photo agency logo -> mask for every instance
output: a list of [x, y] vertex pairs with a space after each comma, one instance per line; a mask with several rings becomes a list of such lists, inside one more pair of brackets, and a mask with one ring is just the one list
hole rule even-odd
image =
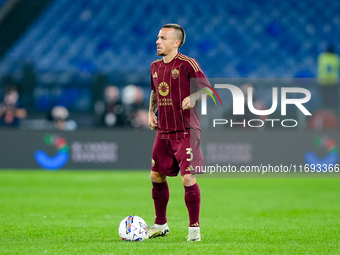
[[[268, 116], [274, 113], [278, 107], [279, 101], [280, 100], [281, 116], [287, 116], [287, 105], [294, 105], [306, 116], [312, 115], [303, 104], [307, 103], [311, 98], [311, 94], [308, 89], [297, 87], [280, 87], [280, 98], [279, 95], [279, 91], [278, 87], [272, 87], [272, 106], [268, 109], [256, 109], [254, 101], [254, 90], [252, 86], [248, 87], [245, 94], [238, 86], [230, 84], [214, 84], [214, 86], [207, 86], [216, 94], [222, 106], [222, 102], [220, 96], [215, 89], [226, 89], [231, 92], [232, 98], [232, 115], [237, 117], [238, 120], [232, 119], [213, 118], [213, 127], [220, 125], [227, 125], [231, 127], [244, 127], [257, 128], [262, 127], [268, 122], [270, 127], [275, 127], [276, 125], [280, 125], [285, 128], [292, 127], [296, 127], [299, 122], [295, 119], [290, 119], [264, 118], [261, 116]], [[208, 95], [211, 96], [216, 106], [216, 101], [213, 96], [209, 91], [203, 89], [206, 93], [202, 94], [201, 111], [201, 115], [207, 115], [207, 99]], [[259, 116], [259, 118], [249, 119], [244, 118], [240, 120], [239, 116], [245, 115], [245, 109], [246, 105], [253, 115]], [[290, 98], [290, 95], [294, 96], [298, 95], [303, 98]]]

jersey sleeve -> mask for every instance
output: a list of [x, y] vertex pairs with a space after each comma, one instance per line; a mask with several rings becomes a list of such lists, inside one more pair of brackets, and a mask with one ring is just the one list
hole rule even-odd
[[[210, 86], [210, 84], [207, 78], [194, 58], [189, 61], [190, 65], [189, 70], [190, 75], [190, 79], [193, 84], [197, 87], [202, 88], [209, 86]], [[195, 80], [192, 80], [193, 79]]]

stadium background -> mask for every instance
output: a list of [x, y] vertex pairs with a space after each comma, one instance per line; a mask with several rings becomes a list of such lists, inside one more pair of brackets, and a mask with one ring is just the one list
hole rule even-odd
[[[239, 1], [213, 1], [196, 4], [192, 1], [173, 1], [169, 3], [165, 1], [140, 1], [136, 7], [136, 1], [101, 1], [69, 0], [45, 1], [2, 1], [0, 61], [1, 88], [13, 81], [22, 87], [22, 96], [32, 115], [37, 112], [46, 112], [57, 104], [65, 105], [68, 109], [75, 112], [94, 112], [94, 102], [103, 99], [103, 90], [106, 85], [115, 85], [122, 89], [130, 83], [144, 88], [144, 99], [149, 97], [149, 65], [157, 57], [155, 53], [155, 42], [159, 29], [164, 23], [171, 22], [182, 24], [187, 33], [187, 40], [180, 52], [195, 58], [208, 78], [292, 78], [297, 77], [312, 78], [317, 76], [317, 58], [320, 53], [324, 52], [329, 44], [334, 44], [336, 53], [340, 51], [338, 44], [340, 19], [339, 12], [340, 6], [339, 2], [307, 1]], [[14, 5], [7, 12], [3, 10], [10, 2]], [[93, 125], [97, 123], [90, 121], [82, 125]], [[316, 105], [321, 99], [315, 98]]]
[[[44, 137], [51, 135], [55, 137], [67, 137], [65, 144], [71, 151], [70, 158], [83, 163], [76, 166], [69, 161], [65, 168], [120, 169], [126, 164], [127, 168], [148, 169], [153, 136], [147, 125], [147, 112], [150, 89], [149, 65], [157, 57], [155, 53], [157, 33], [162, 25], [169, 22], [180, 23], [187, 31], [187, 40], [180, 52], [195, 58], [208, 78], [247, 78], [255, 87], [256, 99], [269, 108], [272, 102], [272, 86], [284, 86], [292, 77], [297, 86], [308, 88], [313, 97], [306, 105], [314, 116], [300, 119], [297, 108], [288, 108], [287, 118], [299, 119], [299, 127], [290, 131], [299, 132], [308, 131], [309, 135], [304, 142], [277, 133], [274, 140], [265, 135], [259, 140], [255, 133], [247, 140], [254, 150], [264, 150], [258, 145], [271, 144], [263, 147], [270, 148], [288, 139], [292, 142], [272, 152], [279, 155], [291, 150], [297, 156], [296, 163], [304, 163], [302, 154], [309, 150], [317, 150], [321, 158], [332, 149], [326, 143], [330, 140], [336, 150], [338, 142], [337, 131], [339, 127], [338, 108], [330, 109], [324, 103], [320, 86], [316, 81], [317, 73], [317, 57], [331, 45], [335, 45], [335, 52], [340, 52], [338, 41], [340, 34], [340, 6], [339, 2], [305, 1], [213, 1], [196, 4], [192, 1], [181, 2], [153, 1], [119, 1], [87, 0], [29, 1], [10, 0], [1, 2], [0, 17], [0, 98], [4, 98], [7, 87], [14, 86], [18, 87], [20, 105], [27, 109], [27, 116], [15, 125], [0, 129], [3, 136], [1, 168], [39, 168], [33, 156], [37, 150], [47, 150], [51, 155], [60, 150], [60, 146], [44, 143]], [[230, 117], [232, 102], [229, 94], [222, 107], [215, 108], [210, 118]], [[109, 140], [109, 146], [118, 147], [106, 160], [93, 152], [96, 147], [103, 151]], [[132, 164], [128, 154], [129, 148], [132, 155], [144, 154]], [[263, 156], [247, 163], [260, 163], [270, 158]], [[19, 161], [9, 155], [14, 151], [23, 160]], [[282, 78], [274, 83], [266, 82], [266, 78]], [[280, 105], [271, 118], [280, 117]], [[211, 121], [202, 119], [202, 127], [208, 127]], [[272, 130], [282, 132], [282, 126], [276, 125]], [[145, 136], [143, 151], [139, 138]], [[75, 147], [82, 156], [71, 154]], [[57, 134], [62, 130], [71, 130], [68, 134]], [[11, 151], [6, 147], [8, 143], [13, 144]], [[314, 142], [321, 137], [323, 144]], [[61, 109], [53, 110], [57, 106], [66, 107]], [[59, 124], [60, 117], [65, 124]], [[11, 132], [17, 132], [17, 137]]]

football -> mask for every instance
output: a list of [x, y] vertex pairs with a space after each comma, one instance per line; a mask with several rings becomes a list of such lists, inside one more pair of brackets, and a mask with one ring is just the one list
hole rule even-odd
[[141, 241], [145, 239], [147, 234], [147, 226], [145, 222], [141, 217], [133, 215], [130, 215], [125, 218], [120, 222], [119, 229], [119, 234], [123, 241]]

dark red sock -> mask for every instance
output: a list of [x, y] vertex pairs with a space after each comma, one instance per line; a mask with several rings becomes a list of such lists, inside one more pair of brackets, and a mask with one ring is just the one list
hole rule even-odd
[[153, 186], [152, 191], [152, 197], [154, 201], [155, 210], [156, 216], [155, 220], [155, 224], [163, 225], [163, 224], [167, 223], [166, 213], [168, 201], [169, 201], [169, 190], [168, 185], [166, 180], [165, 182], [161, 183], [156, 183], [152, 182]]
[[200, 203], [201, 201], [199, 185], [196, 183], [193, 185], [188, 187], [184, 186], [185, 190], [185, 202], [188, 210], [190, 223], [189, 227], [200, 227], [199, 223]]

